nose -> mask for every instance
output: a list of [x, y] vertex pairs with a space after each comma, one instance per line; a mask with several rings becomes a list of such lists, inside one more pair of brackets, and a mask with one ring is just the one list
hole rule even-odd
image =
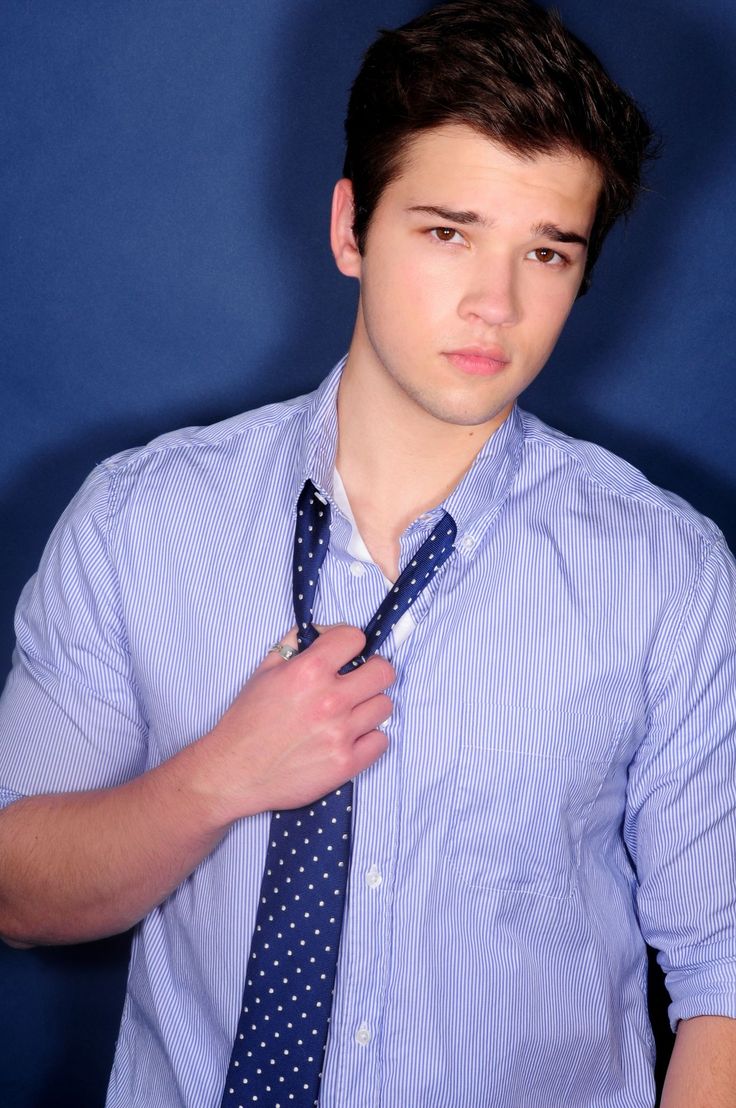
[[517, 285], [517, 275], [512, 260], [499, 257], [496, 253], [492, 258], [478, 258], [477, 263], [467, 275], [467, 280], [458, 308], [461, 318], [471, 321], [477, 320], [488, 326], [508, 326], [518, 322], [520, 317], [519, 291]]

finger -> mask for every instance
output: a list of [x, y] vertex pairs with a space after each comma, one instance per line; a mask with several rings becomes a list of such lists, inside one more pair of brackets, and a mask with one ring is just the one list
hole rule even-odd
[[333, 668], [336, 673], [341, 667], [359, 654], [365, 647], [365, 636], [359, 628], [344, 624], [330, 626], [325, 628], [309, 649], [313, 656], [318, 655], [327, 667]]
[[387, 751], [389, 745], [387, 737], [381, 730], [373, 730], [363, 735], [353, 746], [353, 776], [365, 770]]
[[389, 719], [393, 710], [393, 705], [391, 699], [383, 693], [372, 697], [355, 707], [350, 716], [350, 722], [353, 733], [358, 736], [357, 741], [365, 734], [377, 728]]
[[296, 633], [296, 624], [290, 628], [288, 632], [277, 639], [272, 647], [270, 647], [265, 657], [260, 664], [259, 668], [264, 669], [268, 669], [287, 661], [275, 648], [277, 646], [287, 646], [296, 651], [298, 648]]
[[365, 700], [386, 689], [395, 681], [396, 675], [393, 666], [386, 659], [376, 655], [369, 659], [363, 664], [340, 675], [342, 681], [349, 682], [346, 686], [355, 703]]

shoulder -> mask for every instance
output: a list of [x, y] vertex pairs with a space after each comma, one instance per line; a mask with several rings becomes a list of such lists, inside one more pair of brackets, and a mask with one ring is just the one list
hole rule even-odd
[[652, 483], [634, 466], [602, 446], [572, 437], [547, 425], [528, 412], [520, 412], [524, 430], [525, 460], [530, 480], [565, 488], [567, 495], [589, 514], [589, 519], [607, 535], [615, 529], [619, 542], [644, 539], [657, 545], [678, 540], [699, 550], [702, 555], [715, 545], [724, 544], [723, 535], [715, 523], [700, 513], [681, 497]]
[[283, 402], [271, 404], [240, 414], [210, 425], [187, 427], [163, 434], [143, 446], [125, 450], [103, 461], [97, 468], [110, 480], [123, 483], [132, 480], [147, 470], [175, 473], [193, 466], [203, 466], [217, 471], [218, 465], [229, 465], [237, 458], [252, 457], [255, 461], [261, 455], [292, 439], [296, 442], [300, 440], [312, 395], [304, 395]]
[[126, 521], [136, 526], [192, 517], [217, 519], [226, 503], [243, 508], [249, 499], [260, 496], [267, 504], [280, 488], [291, 488], [290, 474], [298, 467], [314, 393], [242, 413], [212, 425], [187, 427], [161, 435], [145, 445], [120, 452], [97, 465], [73, 503], [78, 512], [104, 511], [111, 534]]
[[47, 545], [42, 565], [54, 556], [84, 560], [92, 565], [110, 559], [117, 566], [149, 556], [154, 561], [158, 552], [206, 548], [207, 544], [244, 527], [266, 505], [275, 513], [289, 513], [295, 474], [302, 463], [303, 444], [318, 392], [245, 412], [208, 426], [187, 427], [164, 434], [142, 446], [128, 449], [106, 459], [94, 468], [60, 517]]

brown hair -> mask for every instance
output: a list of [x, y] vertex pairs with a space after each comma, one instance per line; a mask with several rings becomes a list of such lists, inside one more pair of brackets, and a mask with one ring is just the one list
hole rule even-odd
[[592, 269], [604, 239], [617, 219], [631, 210], [640, 187], [643, 161], [655, 153], [651, 129], [635, 101], [610, 78], [593, 52], [562, 25], [559, 15], [528, 0], [454, 0], [437, 6], [397, 30], [384, 30], [367, 52], [351, 92], [345, 126], [347, 141], [344, 175], [352, 181], [355, 203], [354, 230], [359, 249], [363, 252], [371, 216], [386, 186], [400, 174], [406, 147], [416, 133], [450, 123], [465, 124], [516, 153], [529, 156], [561, 149], [590, 157], [601, 169], [603, 183], [589, 248], [582, 293], [587, 290]]

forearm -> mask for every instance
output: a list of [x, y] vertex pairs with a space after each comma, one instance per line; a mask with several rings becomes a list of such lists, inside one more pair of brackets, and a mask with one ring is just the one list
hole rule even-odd
[[0, 813], [0, 935], [16, 944], [70, 943], [95, 939], [125, 930], [162, 902], [219, 842], [228, 826], [205, 793], [194, 786], [199, 776], [197, 764], [204, 752], [196, 743], [161, 766], [117, 788], [78, 793], [33, 797], [18, 801]]
[[736, 1020], [723, 1017], [702, 1016], [681, 1021], [678, 1027], [674, 1048], [665, 1083], [661, 1108], [736, 1108]]
[[390, 715], [391, 701], [381, 692], [395, 679], [391, 664], [376, 656], [347, 676], [339, 670], [366, 645], [362, 632], [350, 627], [328, 628], [305, 654], [288, 662], [271, 654], [262, 662], [212, 731], [151, 771], [120, 787], [91, 792], [21, 799], [0, 813], [0, 937], [17, 944], [81, 942], [125, 930], [166, 898], [214, 848], [236, 820], [260, 812], [300, 806], [321, 797], [371, 765], [386, 749], [386, 736], [375, 729]]

